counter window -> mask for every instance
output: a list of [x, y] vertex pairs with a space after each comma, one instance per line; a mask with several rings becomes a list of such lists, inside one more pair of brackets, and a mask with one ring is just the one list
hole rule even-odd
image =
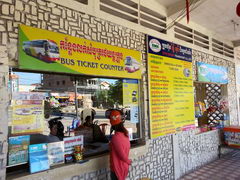
[[[139, 89], [139, 80], [131, 79], [114, 79], [96, 78], [81, 76], [72, 76], [45, 74], [13, 72], [11, 72], [10, 76], [9, 87], [11, 91], [12, 98], [9, 110], [10, 117], [9, 126], [9, 154], [8, 167], [13, 166], [28, 162], [28, 158], [31, 160], [31, 152], [28, 157], [26, 153], [29, 145], [29, 151], [37, 148], [44, 149], [43, 145], [35, 147], [34, 144], [50, 143], [64, 141], [65, 149], [68, 142], [72, 143], [76, 141], [80, 141], [80, 149], [84, 148], [83, 156], [86, 157], [106, 152], [108, 152], [108, 143], [111, 137], [112, 132], [108, 116], [112, 109], [118, 109], [122, 114], [122, 119], [129, 133], [129, 137], [132, 144], [137, 144], [141, 139], [141, 126], [140, 105], [139, 100], [140, 96]], [[13, 152], [14, 143], [18, 143], [22, 148], [23, 157], [16, 155], [16, 148]], [[59, 143], [58, 147], [63, 146]], [[54, 84], [58, 86], [51, 86]]]

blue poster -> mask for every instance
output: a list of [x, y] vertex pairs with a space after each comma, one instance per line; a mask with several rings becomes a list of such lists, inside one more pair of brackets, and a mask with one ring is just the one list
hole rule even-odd
[[209, 64], [208, 64], [201, 62], [197, 62], [198, 77], [198, 81], [207, 82], [217, 83], [226, 84], [228, 83], [228, 75], [227, 68], [220, 66]]
[[49, 169], [49, 165], [48, 152], [47, 144], [34, 144], [29, 146], [29, 156], [30, 172], [33, 173]]
[[172, 58], [186, 61], [191, 62], [192, 62], [192, 49], [187, 47], [183, 46], [167, 41], [150, 36], [148, 36], [148, 53], [155, 54], [153, 55], [158, 55]]
[[8, 166], [11, 166], [19, 164], [26, 163], [28, 162], [28, 147], [30, 143], [30, 136], [28, 135], [24, 136], [21, 136], [9, 137], [8, 156]]

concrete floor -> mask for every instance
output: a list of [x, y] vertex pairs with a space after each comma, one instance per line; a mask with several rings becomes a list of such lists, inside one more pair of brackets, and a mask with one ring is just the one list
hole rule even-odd
[[182, 180], [240, 180], [240, 148], [239, 150], [235, 150], [230, 153], [229, 153], [226, 155], [224, 155], [219, 159], [200, 168], [193, 172], [186, 175], [179, 179]]

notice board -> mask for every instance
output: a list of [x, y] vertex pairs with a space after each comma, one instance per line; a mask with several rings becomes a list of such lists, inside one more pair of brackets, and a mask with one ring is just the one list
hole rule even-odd
[[182, 131], [194, 128], [194, 93], [193, 89], [192, 68], [192, 49], [182, 46], [166, 41], [150, 36], [148, 36], [148, 59], [149, 91], [150, 120], [151, 138], [155, 138], [164, 135], [171, 134]]

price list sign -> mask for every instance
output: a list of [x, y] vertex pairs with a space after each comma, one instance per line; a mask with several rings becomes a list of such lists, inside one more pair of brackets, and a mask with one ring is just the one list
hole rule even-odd
[[194, 128], [194, 96], [192, 74], [192, 50], [188, 48], [166, 41], [150, 36], [148, 36], [148, 73], [149, 77], [150, 113], [150, 118], [151, 138], [155, 138], [160, 136], [174, 133]]

